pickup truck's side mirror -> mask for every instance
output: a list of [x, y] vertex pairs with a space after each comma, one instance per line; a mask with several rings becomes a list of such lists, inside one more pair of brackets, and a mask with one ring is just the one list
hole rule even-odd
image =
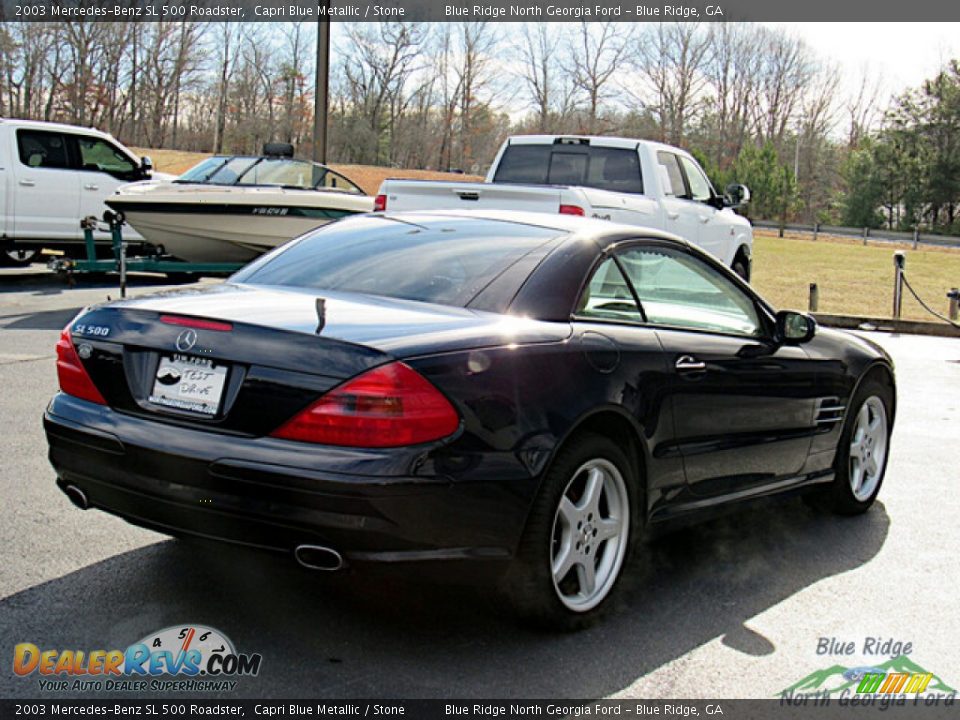
[[726, 206], [736, 208], [749, 203], [751, 195], [748, 187], [742, 184], [735, 183], [727, 186], [725, 193]]
[[776, 342], [786, 344], [801, 344], [807, 342], [813, 338], [816, 332], [817, 326], [816, 320], [811, 316], [802, 312], [787, 310], [781, 310], [776, 315]]
[[149, 156], [142, 156], [141, 159], [141, 171], [143, 172], [144, 176], [149, 177], [153, 170], [154, 170], [154, 166], [152, 160]]

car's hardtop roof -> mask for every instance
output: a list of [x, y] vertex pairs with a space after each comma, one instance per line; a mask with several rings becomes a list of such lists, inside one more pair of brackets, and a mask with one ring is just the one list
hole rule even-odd
[[375, 213], [370, 216], [427, 226], [448, 223], [452, 220], [478, 220], [496, 223], [528, 225], [556, 231], [560, 234], [567, 234], [570, 242], [591, 239], [602, 247], [631, 238], [648, 238], [666, 241], [689, 247], [690, 243], [678, 236], [658, 229], [636, 226], [579, 216], [504, 210], [434, 210], [430, 211], [410, 211]]

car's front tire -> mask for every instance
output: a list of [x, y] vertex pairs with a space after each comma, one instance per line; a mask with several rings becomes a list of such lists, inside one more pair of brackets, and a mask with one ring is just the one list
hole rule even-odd
[[591, 434], [575, 439], [559, 452], [543, 482], [515, 558], [505, 579], [506, 594], [521, 617], [540, 626], [556, 629], [578, 629], [595, 621], [607, 607], [629, 557], [639, 527], [638, 486], [632, 464], [621, 448], [607, 438]]
[[820, 492], [810, 497], [813, 505], [842, 515], [855, 515], [867, 511], [875, 501], [882, 484], [888, 460], [892, 428], [893, 390], [890, 386], [873, 377], [868, 377], [861, 383], [850, 404], [836, 455], [834, 481]]

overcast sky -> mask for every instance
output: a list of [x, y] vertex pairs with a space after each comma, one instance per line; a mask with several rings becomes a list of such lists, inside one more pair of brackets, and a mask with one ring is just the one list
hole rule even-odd
[[803, 37], [822, 57], [834, 60], [843, 72], [848, 84], [857, 85], [863, 67], [868, 66], [871, 73], [880, 75], [884, 95], [896, 94], [909, 87], [917, 87], [926, 79], [933, 76], [948, 59], [960, 56], [957, 52], [960, 47], [960, 23], [765, 23], [774, 26], [780, 26]]

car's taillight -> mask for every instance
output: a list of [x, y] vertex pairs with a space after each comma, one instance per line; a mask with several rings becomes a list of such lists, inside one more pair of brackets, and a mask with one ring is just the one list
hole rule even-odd
[[571, 205], [561, 204], [559, 207], [559, 214], [563, 214], [579, 216], [585, 216], [585, 212], [583, 208], [575, 205]]
[[374, 211], [385, 211], [387, 202], [387, 196], [384, 194], [378, 194], [374, 200]]
[[62, 332], [56, 346], [57, 354], [57, 371], [60, 388], [66, 394], [96, 403], [105, 405], [106, 401], [93, 383], [74, 348], [68, 325]]
[[397, 447], [434, 441], [452, 435], [459, 426], [459, 416], [446, 397], [421, 375], [402, 362], [395, 362], [367, 371], [329, 392], [272, 433], [273, 437], [320, 444], [357, 447]]

